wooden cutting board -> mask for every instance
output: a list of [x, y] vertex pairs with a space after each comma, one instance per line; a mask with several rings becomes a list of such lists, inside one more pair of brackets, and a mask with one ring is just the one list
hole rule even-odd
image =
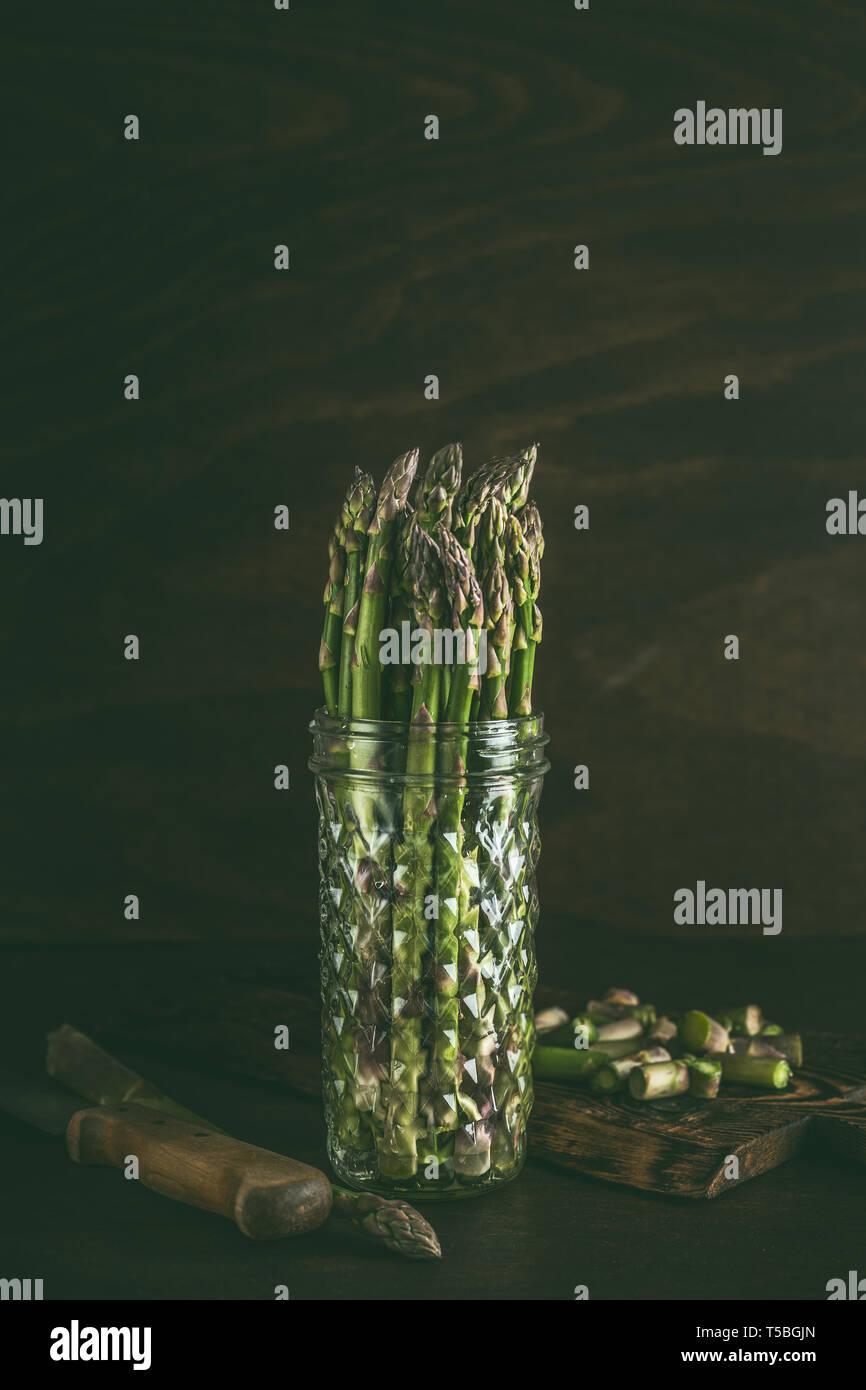
[[[785, 1092], [765, 1093], [729, 1084], [716, 1100], [695, 1100], [685, 1096], [645, 1104], [634, 1100], [628, 1094], [598, 1099], [590, 1090], [545, 1082], [536, 1083], [536, 1100], [530, 1124], [530, 1154], [582, 1174], [664, 1194], [695, 1198], [714, 1198], [787, 1160], [807, 1147], [866, 1163], [866, 1039], [818, 1033], [803, 1035], [805, 1064]], [[731, 1154], [738, 1160], [739, 1177], [734, 1179], [725, 1176]]]

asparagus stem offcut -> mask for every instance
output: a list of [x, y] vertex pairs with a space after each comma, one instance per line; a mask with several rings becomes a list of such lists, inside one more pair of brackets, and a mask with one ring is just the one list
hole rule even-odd
[[[588, 1080], [597, 1095], [615, 1094], [627, 1085], [634, 1098], [648, 1100], [686, 1094], [699, 1099], [716, 1099], [727, 1081], [764, 1088], [783, 1089], [795, 1068], [803, 1065], [803, 1043], [799, 1033], [786, 1033], [780, 1025], [766, 1022], [758, 1004], [731, 1007], [713, 1017], [697, 1009], [676, 1016], [679, 1022], [642, 1003], [630, 989], [608, 989], [599, 1000], [592, 1000], [565, 1026], [565, 1007], [550, 1008], [537, 1016], [543, 1031], [537, 1074], [552, 1079]], [[585, 1060], [571, 1060], [580, 1028]]]
[[554, 1033], [569, 1026], [569, 1016], [567, 1011], [560, 1007], [551, 1007], [551, 1008], [539, 1011], [535, 1015], [535, 1028], [537, 1037], [541, 1037], [549, 1033]]
[[667, 1061], [671, 1060], [668, 1051], [662, 1047], [654, 1047], [641, 1050], [633, 1055], [619, 1059], [613, 1059], [595, 1071], [590, 1080], [590, 1084], [593, 1090], [603, 1093], [612, 1093], [625, 1087], [631, 1072], [637, 1066]]
[[728, 1031], [717, 1021], [701, 1011], [689, 1010], [679, 1022], [679, 1035], [685, 1047], [694, 1052], [709, 1052], [722, 1051], [728, 1046], [729, 1038]]
[[644, 1030], [640, 1022], [634, 1018], [623, 1018], [625, 1019], [614, 1020], [598, 1026], [596, 1036], [599, 1041], [619, 1041], [633, 1039], [642, 1035]]
[[607, 1054], [596, 1050], [555, 1048], [537, 1044], [533, 1054], [533, 1069], [535, 1076], [541, 1079], [565, 1082], [587, 1080], [594, 1070], [609, 1064], [610, 1059]]
[[722, 1074], [721, 1064], [717, 1061], [709, 1058], [686, 1057], [681, 1059], [688, 1068], [689, 1078], [689, 1093], [701, 1098], [714, 1098], [718, 1096]]
[[345, 554], [345, 589], [342, 608], [343, 613], [338, 693], [338, 713], [345, 717], [352, 714], [352, 660], [360, 605], [361, 569], [366, 548], [366, 537], [375, 501], [375, 486], [371, 475], [356, 467], [352, 485], [344, 503], [341, 517], [343, 550]]
[[760, 1033], [763, 1022], [762, 1008], [754, 1003], [726, 1008], [720, 1012], [720, 1019], [731, 1036], [751, 1036]]
[[638, 1066], [630, 1072], [628, 1079], [630, 1093], [635, 1099], [648, 1100], [669, 1097], [685, 1093], [689, 1088], [689, 1069], [682, 1061], [662, 1061]]
[[395, 460], [386, 474], [378, 494], [374, 516], [369, 524], [366, 566], [359, 608], [354, 648], [354, 668], [352, 686], [352, 712], [354, 717], [373, 720], [382, 718], [382, 666], [380, 660], [380, 636], [385, 624], [385, 613], [399, 517], [406, 503], [418, 463], [418, 449], [413, 449]]
[[794, 1067], [800, 1068], [803, 1063], [803, 1053], [802, 1040], [800, 1034], [784, 1034], [780, 1033], [766, 1036], [743, 1037], [734, 1039], [730, 1049], [737, 1055], [776, 1057], [783, 1057]]
[[790, 1080], [791, 1070], [789, 1063], [783, 1058], [759, 1057], [730, 1053], [716, 1054], [715, 1058], [721, 1065], [723, 1081], [757, 1087], [764, 1089], [784, 1089]]

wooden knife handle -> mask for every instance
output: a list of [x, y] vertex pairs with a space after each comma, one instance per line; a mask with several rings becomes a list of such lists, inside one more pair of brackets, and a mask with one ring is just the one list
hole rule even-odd
[[330, 1183], [321, 1171], [275, 1153], [155, 1112], [150, 1107], [128, 1104], [83, 1109], [72, 1116], [65, 1136], [70, 1157], [79, 1164], [125, 1167], [130, 1156], [137, 1157], [139, 1178], [148, 1188], [169, 1198], [223, 1215], [235, 1222], [242, 1232], [253, 1239], [280, 1237], [305, 1232], [323, 1224], [331, 1209], [332, 1195]]

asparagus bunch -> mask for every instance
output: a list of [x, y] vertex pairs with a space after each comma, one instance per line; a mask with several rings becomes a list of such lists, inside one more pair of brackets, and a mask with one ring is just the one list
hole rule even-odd
[[[524, 928], [535, 909], [533, 863], [514, 855], [513, 827], [526, 819], [538, 786], [503, 787], [479, 800], [470, 795], [469, 726], [532, 714], [533, 651], [542, 633], [537, 604], [543, 546], [540, 518], [528, 495], [538, 446], [483, 466], [464, 480], [461, 447], [452, 443], [439, 451], [419, 470], [417, 449], [397, 458], [375, 496], [371, 477], [356, 468], [331, 538], [320, 662], [327, 712], [366, 721], [393, 720], [406, 727], [406, 775], [401, 804], [370, 787], [363, 774], [381, 767], [386, 754], [371, 735], [352, 740], [346, 790], [319, 793], [324, 820], [332, 816], [348, 869], [349, 925], [344, 924], [325, 1022], [327, 1067], [340, 1112], [337, 1145], [396, 1185], [413, 1188], [429, 1171], [445, 1180], [482, 1178], [498, 1160], [507, 1165], [516, 1152], [521, 1107], [528, 1109], [529, 1057], [535, 1032], [527, 988], [534, 982], [532, 949]], [[411, 628], [412, 662], [383, 660], [382, 634], [401, 640]], [[457, 639], [458, 659], [441, 658], [434, 639], [441, 628]], [[521, 653], [518, 676], [511, 666], [514, 647]]]
[[[528, 495], [537, 457], [536, 444], [514, 455], [489, 462], [464, 480], [461, 445], [451, 443], [433, 455], [424, 471], [419, 471], [417, 448], [395, 459], [377, 493], [371, 476], [355, 467], [329, 541], [329, 568], [324, 595], [325, 613], [319, 659], [327, 711], [375, 721], [387, 717], [388, 701], [379, 649], [381, 633], [411, 615], [405, 590], [409, 537], [415, 525], [432, 536], [440, 529], [459, 544], [484, 592], [484, 629], [491, 632], [494, 651], [485, 717], [496, 718], [532, 713], [531, 695], [534, 649], [541, 637], [541, 618], [537, 608], [543, 540], [539, 511]], [[520, 678], [509, 680], [511, 648], [522, 652]], [[442, 667], [448, 684], [454, 668]], [[479, 691], [471, 714], [479, 713]]]
[[609, 1094], [628, 1088], [633, 1099], [646, 1100], [665, 1098], [687, 1093], [702, 1099], [716, 1099], [723, 1081], [765, 1089], [784, 1089], [804, 1060], [800, 1034], [785, 1033], [780, 1025], [766, 1022], [759, 1006], [751, 1004], [725, 1009], [712, 1016], [698, 1010], [688, 1010], [675, 1020], [664, 1015], [659, 1017], [653, 1004], [642, 1004], [634, 991], [616, 988], [607, 990], [600, 1000], [590, 1000], [581, 1013], [571, 1016], [562, 1008], [547, 1009], [536, 1015], [536, 1030], [543, 1043], [535, 1048], [533, 1065], [536, 1076], [560, 1082], [587, 1082], [596, 1093]]

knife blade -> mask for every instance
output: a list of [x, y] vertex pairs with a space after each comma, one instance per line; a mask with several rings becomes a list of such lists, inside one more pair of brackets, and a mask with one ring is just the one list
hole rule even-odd
[[68, 1155], [78, 1164], [111, 1166], [129, 1171], [129, 1159], [137, 1159], [138, 1177], [149, 1189], [178, 1201], [217, 1213], [233, 1221], [245, 1235], [258, 1240], [297, 1234], [319, 1227], [330, 1215], [332, 1188], [324, 1173], [308, 1165], [132, 1102], [108, 1106], [93, 1106], [76, 1093], [48, 1080], [34, 1080], [3, 1071], [0, 1075], [0, 1109], [49, 1134], [64, 1138]]

